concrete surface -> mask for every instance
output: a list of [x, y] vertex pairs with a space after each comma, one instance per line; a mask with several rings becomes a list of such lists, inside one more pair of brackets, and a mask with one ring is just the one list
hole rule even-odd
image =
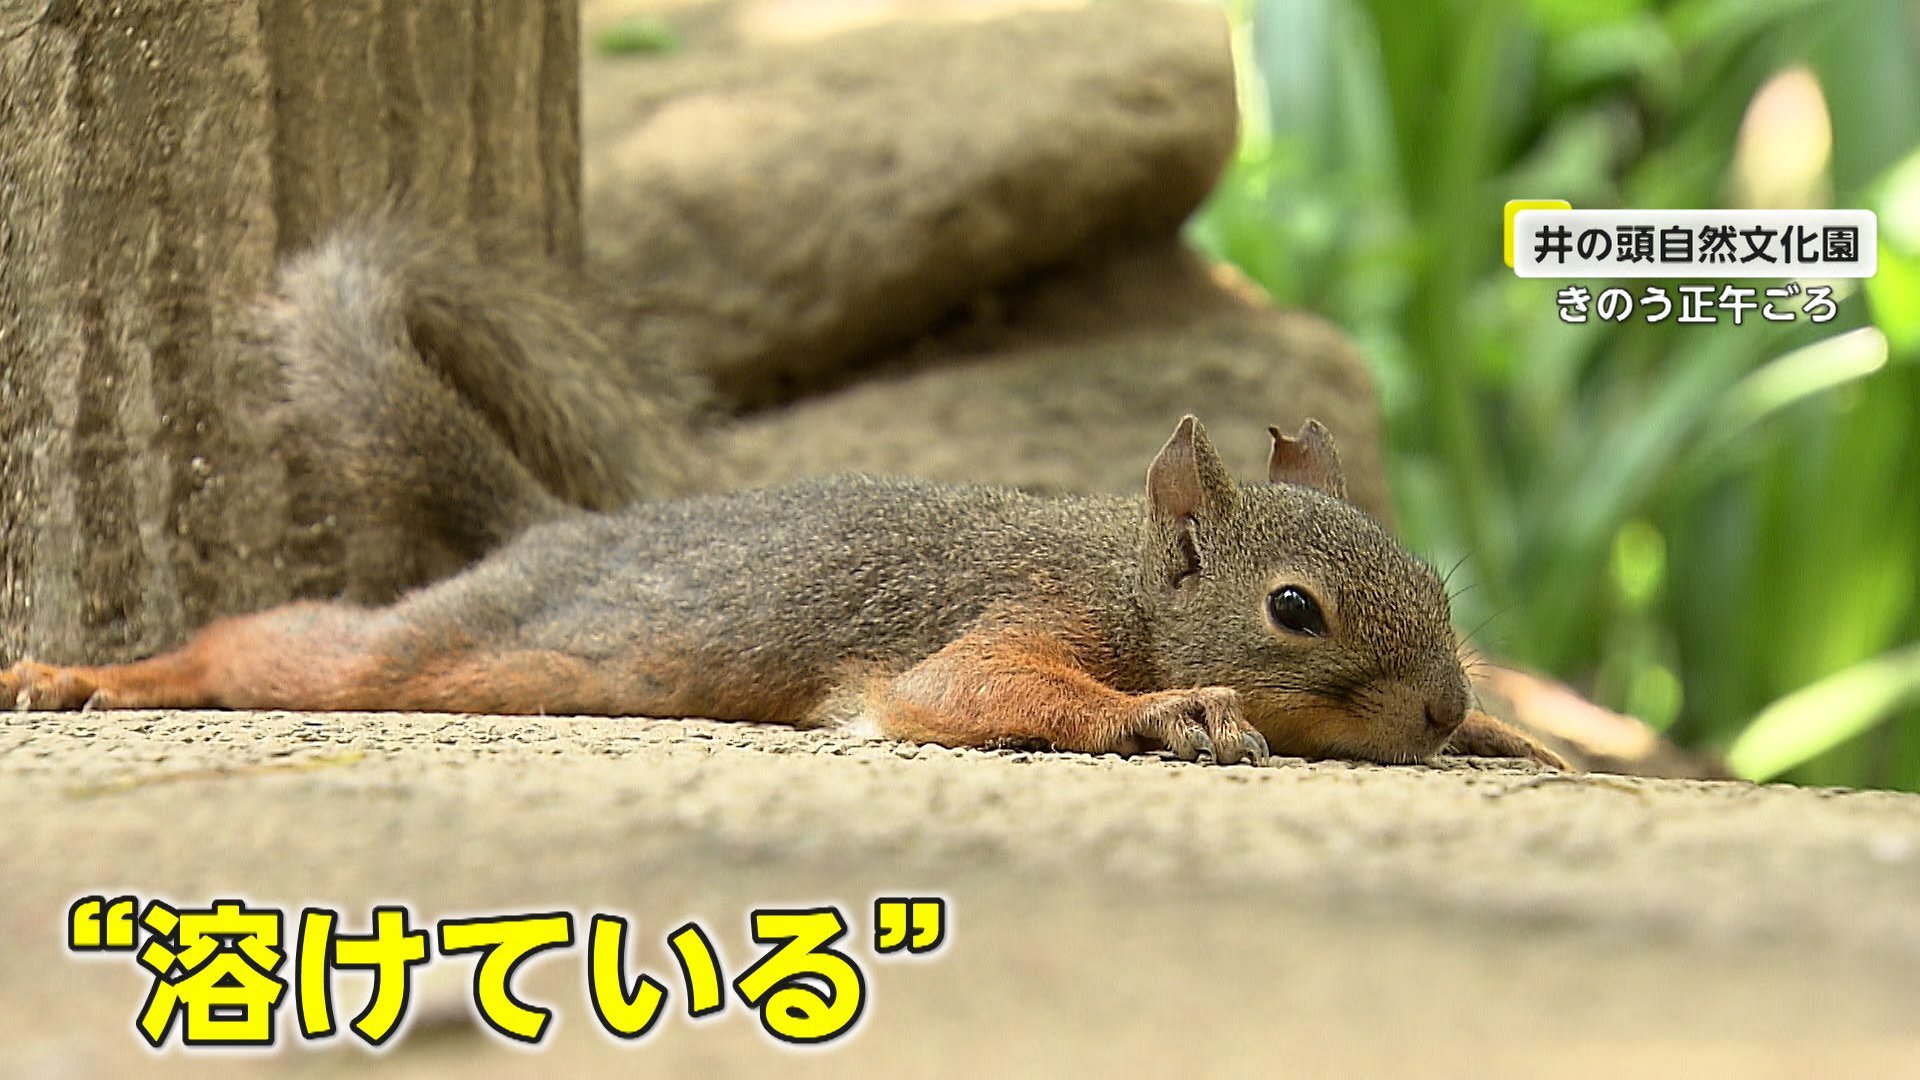
[[[957, 752], [771, 728], [684, 722], [339, 714], [8, 714], [0, 724], [0, 1074], [42, 1076], [121, 1075], [130, 1064], [172, 1072], [440, 1075], [793, 1072], [804, 1075], [1141, 1074], [1278, 1070], [1304, 1075], [1405, 1070], [1447, 1075], [1920, 1073], [1920, 797], [1555, 774], [1468, 760], [1412, 769], [1282, 761], [1261, 769], [1057, 754]], [[447, 916], [568, 909], [619, 914], [636, 919], [635, 963], [668, 986], [668, 1018], [633, 1045], [602, 1035], [585, 1003], [586, 944], [531, 960], [513, 982], [520, 997], [556, 1010], [555, 1026], [537, 1051], [510, 1044], [472, 1019], [470, 958], [432, 955], [416, 979], [405, 1027], [385, 1051], [292, 1038], [289, 993], [278, 1052], [149, 1052], [132, 1027], [150, 982], [128, 955], [77, 957], [64, 951], [67, 906], [94, 892], [202, 906], [229, 895], [289, 909], [320, 902], [341, 911], [343, 932], [364, 932], [375, 902], [407, 902], [419, 923]], [[708, 930], [729, 981], [764, 951], [746, 936], [750, 908], [840, 903], [853, 928], [843, 947], [867, 974], [868, 1005], [843, 1040], [802, 1051], [775, 1042], [734, 996], [719, 1015], [691, 1022], [664, 936], [690, 918]], [[874, 957], [871, 900], [895, 894], [945, 896], [952, 905], [947, 942], [927, 957]], [[366, 1000], [364, 975], [334, 976], [341, 1024]]]

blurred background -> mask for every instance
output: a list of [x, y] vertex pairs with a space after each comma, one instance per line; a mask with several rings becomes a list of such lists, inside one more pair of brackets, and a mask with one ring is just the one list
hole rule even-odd
[[[1244, 134], [1236, 162], [1189, 230], [1202, 250], [1241, 269], [1283, 304], [1321, 313], [1361, 341], [1381, 385], [1401, 528], [1411, 545], [1452, 576], [1457, 620], [1481, 648], [1553, 673], [1690, 746], [1723, 752], [1745, 777], [1920, 790], [1920, 99], [1920, 5], [1902, 0], [1547, 0], [1405, 4], [1373, 0], [1228, 0], [1239, 59]], [[1879, 275], [1864, 283], [1839, 283], [1840, 314], [1828, 324], [1563, 324], [1554, 297], [1563, 282], [1518, 280], [1501, 260], [1501, 205], [1510, 198], [1564, 198], [1581, 208], [1860, 207], [1879, 213]]]

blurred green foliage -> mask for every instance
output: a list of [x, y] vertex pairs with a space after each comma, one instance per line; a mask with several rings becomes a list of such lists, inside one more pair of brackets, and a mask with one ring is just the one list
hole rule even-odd
[[594, 46], [602, 53], [608, 55], [645, 54], [663, 54], [677, 51], [682, 44], [679, 35], [670, 22], [658, 16], [642, 14], [616, 20], [601, 29], [593, 38]]
[[[1284, 304], [1316, 311], [1346, 327], [1366, 349], [1381, 387], [1403, 534], [1440, 567], [1464, 559], [1455, 614], [1485, 648], [1565, 677], [1608, 705], [1644, 717], [1684, 744], [1720, 749], [1745, 776], [1920, 789], [1920, 423], [1920, 6], [1900, 0], [1544, 0], [1407, 4], [1375, 0], [1230, 0], [1242, 68], [1242, 152], [1192, 230], [1202, 248], [1240, 267]], [[1561, 323], [1554, 281], [1519, 281], [1501, 262], [1501, 208], [1508, 198], [1566, 198], [1579, 207], [1840, 206], [1880, 213], [1880, 275], [1849, 291], [1829, 324]]]

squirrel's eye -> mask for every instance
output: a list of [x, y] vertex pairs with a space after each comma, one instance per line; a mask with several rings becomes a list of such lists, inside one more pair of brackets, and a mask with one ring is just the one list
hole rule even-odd
[[1282, 630], [1313, 637], [1325, 636], [1327, 628], [1324, 617], [1318, 604], [1304, 589], [1288, 584], [1275, 590], [1267, 596], [1267, 612], [1273, 623]]

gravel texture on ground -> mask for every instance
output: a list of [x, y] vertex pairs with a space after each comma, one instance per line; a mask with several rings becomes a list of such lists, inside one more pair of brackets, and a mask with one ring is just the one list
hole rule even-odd
[[[10, 1075], [109, 1076], [142, 1062], [191, 1075], [204, 1070], [486, 1076], [783, 1068], [807, 1075], [1219, 1071], [1267, 1065], [1310, 1074], [1409, 1066], [1457, 1076], [1741, 1072], [1754, 1075], [1920, 1071], [1920, 798], [1898, 794], [1554, 774], [1467, 759], [1402, 769], [1280, 760], [1262, 768], [1043, 753], [950, 751], [769, 727], [692, 722], [420, 715], [172, 713], [10, 714], [0, 721], [0, 1041]], [[127, 954], [77, 957], [64, 950], [67, 907], [84, 894], [158, 896], [187, 907], [235, 896], [290, 912], [315, 903], [340, 911], [342, 933], [364, 933], [375, 903], [407, 903], [418, 925], [451, 916], [567, 910], [577, 913], [576, 945], [530, 959], [512, 983], [519, 997], [554, 1009], [554, 1027], [536, 1052], [506, 1041], [473, 1018], [471, 957], [433, 954], [418, 972], [399, 1037], [377, 1056], [348, 1035], [315, 1045], [294, 1037], [289, 993], [278, 1052], [150, 1053], [132, 1026], [151, 981]], [[729, 981], [767, 950], [747, 936], [751, 908], [839, 905], [852, 929], [840, 946], [866, 973], [866, 1007], [843, 1039], [800, 1051], [773, 1040], [732, 993], [719, 1014], [692, 1022], [665, 935], [690, 919], [707, 930]], [[586, 921], [596, 912], [633, 918], [632, 964], [667, 987], [666, 1019], [634, 1044], [601, 1033], [586, 1002]], [[927, 956], [875, 956], [872, 900], [895, 895], [945, 897], [951, 908], [945, 943]], [[365, 975], [336, 973], [335, 1009], [343, 1026], [367, 998]]]

